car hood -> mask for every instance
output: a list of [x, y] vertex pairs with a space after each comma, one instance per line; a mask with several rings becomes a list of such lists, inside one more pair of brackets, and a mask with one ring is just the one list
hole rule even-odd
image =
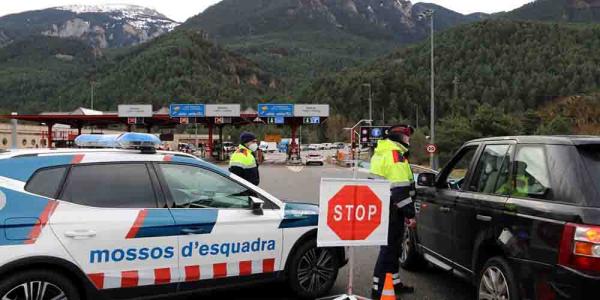
[[280, 226], [280, 228], [287, 228], [306, 227], [317, 226], [318, 222], [319, 210], [319, 206], [314, 204], [304, 203], [285, 203], [284, 212], [284, 217]]

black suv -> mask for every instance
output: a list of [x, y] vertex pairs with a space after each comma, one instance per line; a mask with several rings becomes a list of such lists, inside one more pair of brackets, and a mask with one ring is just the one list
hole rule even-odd
[[416, 222], [405, 231], [405, 248], [401, 260], [403, 267], [409, 269], [425, 261], [472, 281], [477, 289], [478, 299], [599, 299], [600, 293], [600, 137], [586, 136], [519, 136], [481, 139], [467, 142], [439, 174], [421, 173], [417, 181]]

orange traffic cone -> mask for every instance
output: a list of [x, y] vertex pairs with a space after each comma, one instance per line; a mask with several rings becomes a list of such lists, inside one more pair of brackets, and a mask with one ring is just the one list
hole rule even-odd
[[396, 300], [396, 299], [393, 282], [392, 275], [391, 273], [387, 273], [386, 276], [383, 289], [381, 296], [381, 300]]

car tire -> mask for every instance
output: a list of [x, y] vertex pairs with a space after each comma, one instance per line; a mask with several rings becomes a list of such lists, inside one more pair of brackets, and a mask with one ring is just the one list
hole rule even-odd
[[24, 294], [26, 291], [36, 293], [42, 290], [45, 295], [37, 295], [42, 297], [35, 299], [46, 300], [53, 299], [61, 295], [65, 296], [59, 299], [76, 300], [81, 299], [79, 292], [73, 283], [66, 277], [59, 273], [45, 270], [29, 270], [7, 276], [0, 283], [0, 299], [25, 299]]
[[[501, 257], [493, 257], [485, 263], [479, 274], [476, 289], [477, 287], [477, 299], [496, 299], [519, 300], [520, 296], [518, 292], [517, 282], [515, 279], [512, 269], [507, 261]], [[504, 295], [505, 298], [500, 298]]]
[[[298, 247], [290, 258], [287, 273], [288, 284], [294, 293], [301, 298], [306, 299], [315, 299], [323, 296], [330, 291], [336, 281], [339, 269], [339, 260], [337, 252], [332, 248], [318, 248], [315, 240], [311, 240]], [[318, 271], [315, 271], [315, 266]]]
[[417, 270], [421, 268], [426, 264], [421, 254], [418, 252], [416, 242], [416, 236], [414, 230], [408, 226], [404, 226], [404, 230], [403, 235], [401, 241], [402, 245], [401, 247], [400, 264], [402, 268], [408, 270], [413, 271]]

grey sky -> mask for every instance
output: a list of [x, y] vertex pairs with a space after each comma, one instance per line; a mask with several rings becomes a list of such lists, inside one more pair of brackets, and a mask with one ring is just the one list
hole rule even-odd
[[[153, 8], [173, 19], [177, 21], [184, 21], [188, 18], [201, 12], [209, 6], [221, 0], [29, 0], [23, 1], [1, 0], [2, 4], [0, 6], [0, 16], [25, 11], [72, 4], [87, 4], [91, 5], [100, 4], [106, 4], [118, 2], [130, 4], [134, 4]], [[423, 2], [435, 3], [445, 7], [462, 13], [483, 12], [494, 12], [510, 10], [532, 1], [533, 0], [431, 0]], [[421, 2], [412, 0], [414, 2]]]

